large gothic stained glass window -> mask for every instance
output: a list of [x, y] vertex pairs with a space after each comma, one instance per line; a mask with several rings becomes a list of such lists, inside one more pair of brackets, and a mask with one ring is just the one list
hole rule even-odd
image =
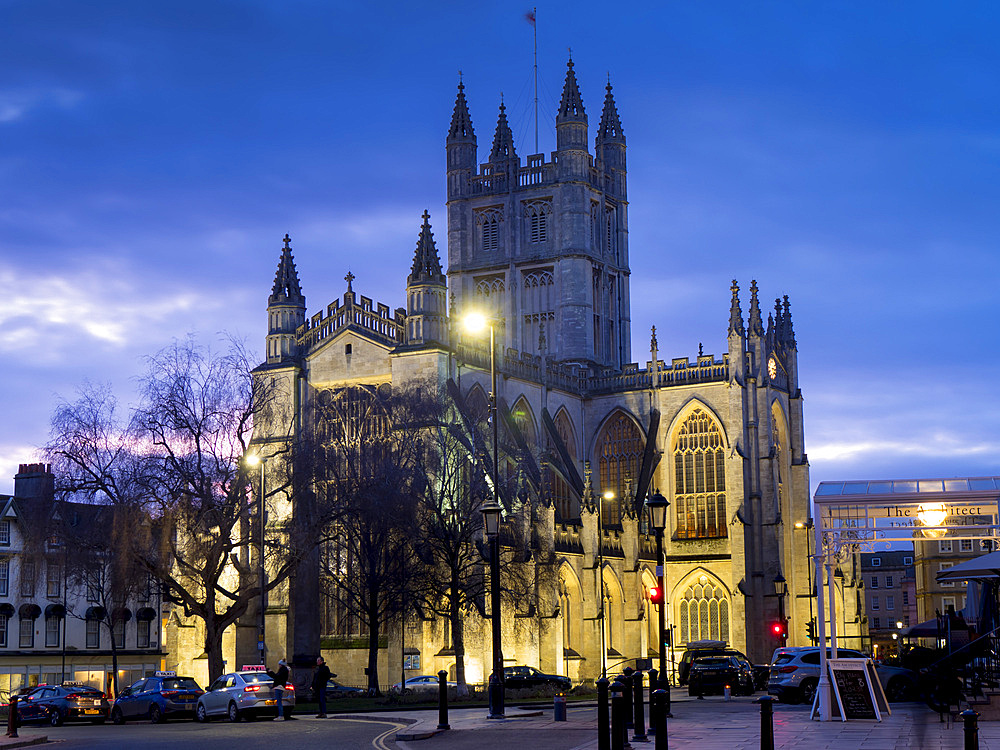
[[712, 640], [729, 641], [729, 599], [724, 589], [710, 580], [703, 574], [694, 584], [688, 587], [678, 605], [681, 643], [687, 643], [700, 640]]
[[605, 526], [618, 526], [621, 521], [621, 503], [626, 491], [627, 483], [637, 481], [643, 449], [643, 435], [636, 423], [625, 414], [620, 412], [611, 417], [602, 429], [596, 445], [596, 453], [599, 463], [599, 487], [595, 487], [595, 493], [602, 494], [609, 491], [614, 492], [614, 500], [602, 500], [603, 521]]
[[675, 477], [673, 506], [676, 514], [676, 537], [680, 539], [714, 538], [727, 536], [725, 508], [725, 454], [721, 432], [716, 422], [702, 409], [695, 409], [682, 425], [676, 436], [673, 449]]

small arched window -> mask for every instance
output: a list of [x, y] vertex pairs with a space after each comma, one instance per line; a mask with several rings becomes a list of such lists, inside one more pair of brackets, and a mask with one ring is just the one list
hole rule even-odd
[[681, 643], [687, 643], [700, 640], [716, 640], [728, 642], [730, 630], [729, 614], [730, 608], [729, 598], [724, 589], [703, 574], [695, 583], [688, 587], [678, 605]]

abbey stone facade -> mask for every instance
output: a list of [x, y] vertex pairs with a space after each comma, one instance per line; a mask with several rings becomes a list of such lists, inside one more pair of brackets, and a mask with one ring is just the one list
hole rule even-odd
[[[646, 484], [671, 502], [665, 545], [666, 617], [678, 658], [686, 642], [721, 639], [763, 663], [777, 644], [769, 626], [780, 613], [773, 579], [781, 574], [789, 591], [780, 604], [789, 620], [789, 645], [806, 645], [812, 583], [809, 483], [796, 343], [787, 296], [764, 310], [753, 281], [745, 298], [734, 280], [730, 310], [707, 311], [727, 334], [720, 354], [668, 357], [659, 352], [654, 328], [648, 352], [632, 353], [626, 140], [609, 82], [591, 152], [589, 122], [570, 60], [556, 120], [556, 152], [519, 158], [502, 103], [487, 160], [479, 164], [478, 143], [461, 83], [447, 137], [447, 271], [443, 267], [426, 211], [406, 287], [406, 308], [393, 309], [356, 293], [349, 273], [346, 294], [309, 317], [287, 235], [268, 305], [267, 355], [257, 374], [271, 378], [306, 425], [309, 408], [327, 392], [358, 385], [400, 384], [428, 378], [444, 393], [451, 378], [468, 404], [485, 404], [490, 387], [488, 343], [462, 331], [458, 322], [468, 310], [487, 310], [497, 321], [498, 398], [525, 438], [542, 456], [545, 492], [533, 518], [535, 543], [558, 556], [558, 577], [515, 613], [505, 613], [503, 654], [507, 663], [532, 665], [582, 681], [600, 676], [603, 628], [607, 663], [657, 655], [657, 615], [648, 593], [655, 580], [655, 539], [634, 503], [647, 438], [660, 459]], [[273, 597], [268, 610], [268, 651], [273, 655], [308, 652], [308, 642], [350, 646], [350, 626], [325, 610], [316, 580], [295, 580], [291, 607]], [[389, 635], [380, 670], [383, 683], [398, 680], [400, 663], [426, 674], [455, 668], [445, 621], [417, 620]], [[471, 683], [486, 679], [490, 655], [490, 623], [473, 613], [465, 624], [467, 677]], [[343, 681], [360, 683], [364, 649], [342, 648], [323, 651]], [[846, 613], [842, 630], [862, 627], [852, 580], [845, 580], [837, 611]], [[248, 640], [243, 659], [256, 662], [255, 644]], [[275, 439], [264, 427], [254, 440]]]

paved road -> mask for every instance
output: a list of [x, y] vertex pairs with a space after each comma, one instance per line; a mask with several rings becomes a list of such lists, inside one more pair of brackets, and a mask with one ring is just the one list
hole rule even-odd
[[191, 721], [175, 721], [160, 725], [132, 722], [119, 727], [109, 723], [104, 725], [69, 724], [58, 728], [28, 725], [19, 730], [20, 735], [44, 734], [68, 750], [82, 748], [132, 747], [144, 750], [216, 750], [220, 747], [238, 747], [242, 750], [272, 750], [290, 747], [332, 747], [345, 750], [396, 750], [392, 735], [404, 725], [386, 721], [368, 721], [332, 718], [322, 720], [309, 717], [300, 717], [293, 721], [253, 721], [231, 724], [222, 720], [201, 724]]

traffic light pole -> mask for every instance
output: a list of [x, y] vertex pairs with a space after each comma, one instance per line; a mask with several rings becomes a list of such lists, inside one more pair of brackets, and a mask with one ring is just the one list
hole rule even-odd
[[660, 603], [658, 609], [658, 619], [659, 641], [658, 651], [659, 655], [659, 670], [658, 679], [660, 686], [664, 691], [664, 699], [662, 705], [662, 710], [667, 717], [671, 717], [670, 688], [666, 657], [667, 653], [665, 621], [665, 603], [666, 599], [664, 583], [663, 546], [663, 529], [656, 529], [656, 561], [657, 584], [659, 591]]

